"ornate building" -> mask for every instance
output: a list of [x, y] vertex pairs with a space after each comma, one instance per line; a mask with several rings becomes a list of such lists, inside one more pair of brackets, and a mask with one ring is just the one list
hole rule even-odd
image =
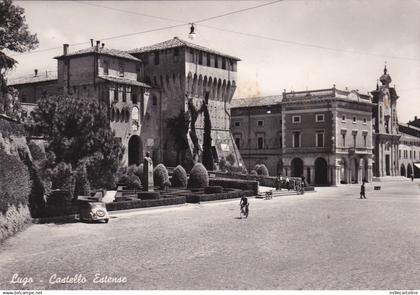
[[[282, 97], [257, 98], [254, 103], [247, 106], [243, 102], [252, 99], [233, 101], [232, 112], [232, 131], [237, 142], [245, 138], [244, 144], [240, 143], [240, 150], [248, 169], [253, 169], [256, 163], [266, 163], [271, 175], [295, 176], [299, 177], [304, 176], [308, 183], [316, 185], [329, 185], [334, 184], [360, 182], [364, 179], [371, 181], [372, 177], [372, 115], [371, 110], [373, 106], [368, 95], [363, 95], [355, 91], [339, 90], [334, 87], [327, 89], [293, 92], [284, 92]], [[250, 144], [245, 146], [247, 140]]]
[[375, 177], [379, 178], [389, 176], [420, 177], [420, 125], [418, 118], [408, 124], [398, 124], [397, 111], [397, 95], [394, 87], [389, 87], [392, 80], [385, 66], [384, 73], [379, 79], [381, 83], [370, 95], [363, 95], [356, 91], [340, 90], [335, 88], [309, 91], [291, 92], [284, 92], [282, 97], [277, 96], [240, 99], [232, 101], [232, 131], [248, 170], [253, 168], [256, 164], [265, 163], [271, 175], [304, 176], [309, 183], [317, 185], [335, 185], [341, 183], [357, 183], [363, 180], [371, 181]]
[[374, 130], [374, 135], [373, 139], [374, 145], [374, 176], [378, 177], [389, 176], [395, 176], [400, 175], [399, 167], [398, 146], [401, 135], [398, 128], [397, 105], [398, 96], [394, 87], [389, 87], [392, 80], [385, 66], [384, 73], [380, 78], [381, 85], [377, 85], [377, 89], [371, 92], [373, 96], [372, 101], [375, 105], [373, 110]]

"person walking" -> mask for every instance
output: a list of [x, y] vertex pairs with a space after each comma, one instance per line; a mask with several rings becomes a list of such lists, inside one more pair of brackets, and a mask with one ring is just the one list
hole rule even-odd
[[366, 199], [365, 190], [365, 181], [362, 181], [362, 183], [360, 193], [360, 199]]
[[411, 179], [413, 183], [414, 180], [414, 174], [411, 174]]

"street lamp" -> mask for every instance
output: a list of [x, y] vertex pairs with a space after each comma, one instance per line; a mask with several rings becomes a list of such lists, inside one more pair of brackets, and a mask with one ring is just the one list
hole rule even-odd
[[193, 40], [194, 38], [195, 40], [196, 35], [195, 31], [195, 27], [194, 23], [191, 23], [190, 31], [189, 36], [189, 38]]

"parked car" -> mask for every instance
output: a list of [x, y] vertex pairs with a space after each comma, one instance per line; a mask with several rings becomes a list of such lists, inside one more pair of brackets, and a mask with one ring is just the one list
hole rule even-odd
[[84, 202], [80, 202], [80, 209], [79, 216], [81, 221], [103, 221], [108, 224], [109, 219], [109, 215], [106, 208], [105, 203], [101, 202], [97, 202], [82, 201]]

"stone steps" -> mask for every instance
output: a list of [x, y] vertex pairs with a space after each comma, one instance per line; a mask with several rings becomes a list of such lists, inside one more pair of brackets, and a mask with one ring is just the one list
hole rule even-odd
[[403, 176], [384, 176], [382, 177], [374, 177], [372, 178], [372, 182], [387, 182], [404, 181], [411, 181], [411, 179]]

